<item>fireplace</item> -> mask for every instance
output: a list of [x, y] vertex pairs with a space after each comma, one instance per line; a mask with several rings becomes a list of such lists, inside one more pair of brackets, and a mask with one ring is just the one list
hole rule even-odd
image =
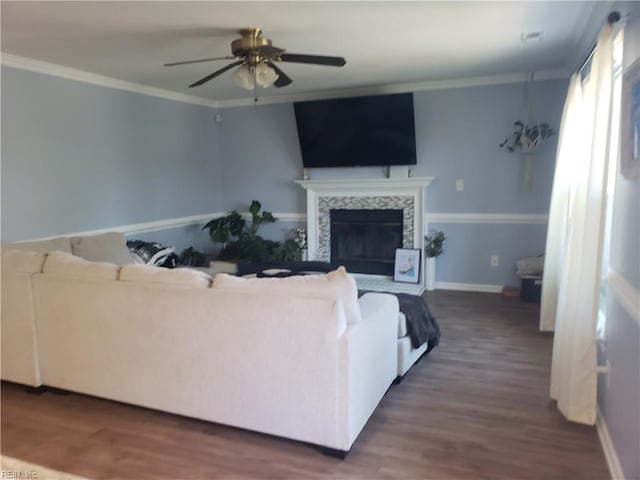
[[330, 214], [330, 240], [331, 262], [345, 266], [349, 272], [382, 275], [393, 275], [393, 270], [396, 248], [403, 247], [403, 209], [331, 209]]
[[[340, 244], [332, 246], [331, 231], [331, 210], [371, 210], [377, 212], [390, 210], [402, 212], [401, 241], [385, 247], [382, 257], [393, 251], [394, 261], [396, 247], [424, 249], [424, 213], [425, 190], [434, 177], [412, 177], [406, 178], [334, 179], [305, 180], [295, 181], [306, 190], [307, 246], [307, 259], [328, 262], [343, 257]], [[390, 281], [392, 270], [387, 270], [393, 262], [390, 257], [384, 274], [364, 275], [355, 276], [360, 289], [371, 290], [401, 292], [418, 294], [422, 292], [423, 281], [422, 274], [419, 284], [414, 285]], [[351, 260], [355, 262], [360, 261], [359, 256], [378, 256], [380, 252], [369, 249], [373, 247], [378, 248], [378, 242], [370, 242], [350, 247], [346, 254], [355, 254]], [[362, 268], [352, 265], [348, 270], [355, 272], [363, 272]], [[376, 228], [369, 226], [358, 225], [358, 230]], [[385, 233], [385, 237], [393, 235]]]

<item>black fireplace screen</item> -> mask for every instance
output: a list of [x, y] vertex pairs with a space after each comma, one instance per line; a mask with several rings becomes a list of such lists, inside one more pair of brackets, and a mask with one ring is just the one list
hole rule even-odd
[[403, 209], [380, 209], [374, 210], [340, 209], [330, 211], [330, 230], [331, 262], [337, 264], [344, 265], [349, 272], [384, 275], [393, 275], [393, 270], [396, 248], [402, 248], [403, 230]]

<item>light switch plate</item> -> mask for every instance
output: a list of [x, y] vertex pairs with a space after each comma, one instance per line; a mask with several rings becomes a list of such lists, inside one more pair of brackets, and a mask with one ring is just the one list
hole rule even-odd
[[456, 190], [459, 191], [463, 191], [464, 189], [464, 179], [457, 179], [456, 182]]

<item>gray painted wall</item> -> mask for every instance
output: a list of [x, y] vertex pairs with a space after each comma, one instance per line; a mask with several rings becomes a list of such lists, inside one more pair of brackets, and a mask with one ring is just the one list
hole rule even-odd
[[[527, 192], [522, 186], [524, 163], [522, 156], [504, 151], [497, 146], [512, 130], [513, 121], [526, 116], [525, 83], [418, 92], [414, 94], [418, 163], [414, 168], [415, 176], [436, 176], [436, 181], [427, 189], [426, 211], [437, 213], [531, 213], [546, 214], [548, 210], [555, 159], [556, 137], [552, 139], [535, 154], [533, 190]], [[292, 103], [221, 109], [221, 129], [225, 209], [245, 209], [251, 199], [259, 199], [266, 208], [278, 212], [305, 213], [304, 191], [292, 182], [302, 177], [302, 163]], [[445, 253], [439, 262], [437, 281], [507, 285], [517, 285], [519, 281], [515, 274], [515, 260], [524, 256], [538, 255], [544, 251], [546, 229], [545, 225], [526, 225], [432, 224], [448, 234]], [[567, 84], [564, 80], [534, 82], [531, 91], [532, 119], [546, 121], [558, 129]], [[334, 169], [311, 169], [311, 179], [334, 178], [381, 178], [385, 171], [378, 166]], [[490, 267], [489, 257], [494, 254], [501, 256], [501, 267]], [[455, 191], [455, 180], [465, 179], [465, 191]]]
[[[265, 208], [276, 213], [304, 213], [305, 192], [292, 182], [302, 176], [302, 164], [292, 103], [221, 109], [222, 123], [214, 123], [216, 110], [3, 67], [2, 110], [2, 241], [12, 241], [234, 209], [246, 211], [250, 199], [259, 199]], [[536, 154], [532, 192], [521, 188], [524, 160], [497, 147], [512, 129], [512, 121], [525, 117], [524, 83], [416, 92], [415, 105], [418, 161], [414, 174], [437, 177], [427, 191], [426, 206], [427, 212], [504, 213], [547, 213], [554, 159], [555, 138]], [[508, 285], [516, 285], [515, 261], [522, 256], [536, 255], [544, 251], [544, 225], [515, 225], [433, 224], [446, 232], [449, 238], [438, 272], [438, 281]], [[532, 118], [558, 126], [566, 85], [565, 81], [541, 81], [532, 84]], [[130, 236], [175, 244], [179, 250], [192, 244], [210, 252], [213, 248], [199, 229], [182, 227]], [[356, 178], [384, 176], [383, 168], [313, 169], [311, 178]], [[297, 224], [290, 222], [264, 230], [265, 236], [281, 239]], [[489, 255], [500, 255], [501, 265], [495, 268], [489, 266]], [[455, 192], [455, 179], [465, 179], [465, 191]]]
[[251, 200], [255, 199], [261, 202], [264, 209], [274, 212], [306, 212], [305, 197], [301, 188], [292, 182], [296, 179], [300, 179], [302, 175], [302, 163], [292, 103], [269, 105], [221, 109], [219, 112], [222, 120], [220, 125], [221, 155], [224, 160], [222, 169], [224, 181], [223, 209], [246, 211]]
[[9, 241], [41, 237], [218, 211], [221, 203], [221, 174], [218, 131], [213, 109], [88, 84], [6, 67], [2, 67], [2, 189], [2, 241]]
[[[610, 368], [608, 383], [603, 375], [599, 377], [598, 392], [598, 403], [611, 437], [626, 479], [640, 479], [640, 324], [623, 307], [610, 288], [607, 296], [606, 331], [607, 342], [604, 352], [600, 352], [600, 365], [609, 362]], [[611, 268], [620, 273], [635, 290], [636, 300], [640, 295], [640, 179], [630, 180], [621, 176], [618, 169], [614, 202], [613, 225], [611, 244]], [[625, 2], [615, 5], [622, 12], [630, 12], [624, 38], [624, 63], [627, 67], [640, 57], [640, 2]]]

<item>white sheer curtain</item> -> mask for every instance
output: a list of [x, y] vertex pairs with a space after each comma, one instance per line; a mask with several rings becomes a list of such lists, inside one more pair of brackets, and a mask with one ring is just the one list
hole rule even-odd
[[596, 417], [597, 377], [596, 332], [605, 208], [613, 78], [613, 38], [611, 26], [607, 24], [600, 32], [588, 80], [581, 88], [577, 74], [572, 78], [563, 120], [557, 167], [558, 176], [554, 181], [547, 247], [551, 257], [546, 259], [543, 283], [543, 307], [541, 313], [541, 328], [547, 330], [555, 328], [550, 393], [558, 402], [558, 408], [568, 420], [593, 425]]
[[570, 199], [575, 192], [575, 164], [578, 158], [584, 158], [584, 153], [576, 154], [585, 147], [582, 138], [582, 80], [580, 74], [572, 74], [566, 100], [564, 106], [561, 123], [550, 209], [545, 252], [544, 272], [540, 318], [540, 331], [553, 331], [555, 324], [560, 277], [564, 263], [569, 217], [569, 211]]

